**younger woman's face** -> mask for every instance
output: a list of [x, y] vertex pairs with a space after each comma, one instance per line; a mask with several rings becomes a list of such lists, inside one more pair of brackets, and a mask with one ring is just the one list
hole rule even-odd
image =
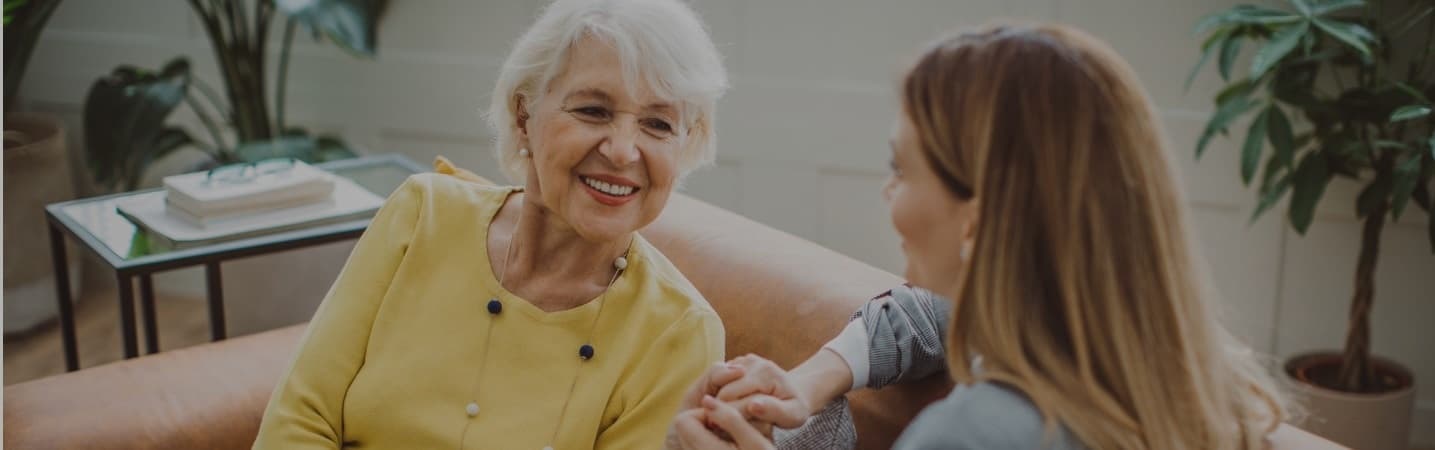
[[896, 123], [890, 140], [891, 152], [891, 173], [883, 191], [884, 197], [889, 205], [892, 222], [901, 239], [901, 247], [906, 258], [905, 279], [915, 285], [954, 298], [960, 272], [965, 266], [964, 246], [969, 247], [974, 231], [978, 202], [974, 199], [963, 200], [946, 188], [924, 155], [918, 135], [910, 118], [904, 113]]

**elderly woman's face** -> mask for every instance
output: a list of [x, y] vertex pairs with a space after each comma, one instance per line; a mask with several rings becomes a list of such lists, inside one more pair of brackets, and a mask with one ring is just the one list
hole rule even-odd
[[654, 221], [665, 205], [677, 178], [676, 156], [685, 143], [686, 130], [681, 127], [679, 106], [657, 97], [642, 83], [634, 83], [640, 91], [629, 91], [616, 50], [602, 42], [586, 38], [573, 47], [564, 72], [551, 81], [540, 102], [525, 107], [529, 119], [520, 119], [520, 137], [531, 153], [527, 187], [529, 194], [575, 229], [578, 234], [590, 240], [614, 239], [634, 231]]

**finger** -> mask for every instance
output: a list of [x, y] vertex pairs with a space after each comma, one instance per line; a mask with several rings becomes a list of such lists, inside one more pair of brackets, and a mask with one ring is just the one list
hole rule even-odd
[[796, 399], [781, 399], [766, 395], [755, 395], [744, 399], [741, 405], [744, 415], [755, 420], [773, 424], [786, 429], [792, 429], [800, 427], [805, 423], [810, 415], [810, 409], [802, 402]]
[[747, 421], [738, 410], [726, 403], [720, 401], [708, 395], [702, 402], [704, 407], [707, 411], [708, 417], [713, 423], [733, 437], [739, 449], [748, 450], [773, 449], [772, 442]]
[[748, 422], [766, 441], [774, 441], [773, 434], [774, 424], [766, 422], [750, 420]]
[[730, 360], [727, 364], [737, 367], [741, 367], [750, 370], [765, 366], [771, 366], [777, 368], [776, 364], [767, 359], [757, 355], [750, 353]]
[[775, 392], [776, 380], [771, 377], [762, 374], [749, 371], [744, 377], [723, 386], [717, 391], [715, 397], [726, 402], [732, 402], [754, 394], [762, 394], [771, 395]]
[[691, 409], [678, 414], [674, 421], [674, 425], [679, 443], [684, 450], [736, 449], [735, 445], [719, 438], [705, 425], [707, 413], [705, 409]]
[[717, 392], [726, 385], [742, 378], [745, 376], [746, 371], [743, 367], [722, 363], [715, 363], [713, 367], [709, 370], [704, 391], [705, 394], [710, 395]]
[[723, 387], [716, 395], [720, 400], [730, 402], [754, 394], [765, 394], [784, 399], [796, 397], [795, 390], [791, 388], [788, 378], [789, 374], [779, 366], [772, 362], [757, 356], [748, 355], [734, 360], [730, 363], [742, 368], [745, 372], [742, 378]]
[[692, 409], [700, 407], [700, 401], [703, 396], [715, 394], [722, 386], [742, 377], [744, 373], [743, 368], [719, 362], [713, 364], [694, 384], [684, 396], [680, 406], [682, 410]]

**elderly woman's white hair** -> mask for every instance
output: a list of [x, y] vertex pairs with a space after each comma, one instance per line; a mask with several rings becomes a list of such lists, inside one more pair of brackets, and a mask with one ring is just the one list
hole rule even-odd
[[630, 90], [642, 82], [656, 95], [679, 104], [683, 113], [682, 121], [687, 131], [687, 141], [676, 159], [680, 173], [684, 175], [712, 161], [715, 153], [714, 119], [716, 104], [729, 85], [721, 59], [703, 24], [691, 8], [680, 0], [556, 0], [546, 8], [534, 24], [517, 42], [503, 66], [492, 96], [487, 119], [497, 138], [495, 150], [503, 171], [512, 181], [523, 182], [527, 173], [525, 159], [519, 156], [515, 115], [519, 95], [530, 105], [539, 102], [549, 82], [561, 73], [570, 49], [584, 37], [598, 38], [616, 49], [623, 66], [624, 77]]

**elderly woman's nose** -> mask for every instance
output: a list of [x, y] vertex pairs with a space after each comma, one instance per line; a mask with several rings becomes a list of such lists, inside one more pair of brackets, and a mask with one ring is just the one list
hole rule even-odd
[[599, 150], [602, 155], [617, 166], [625, 166], [638, 162], [640, 155], [637, 146], [639, 135], [642, 132], [637, 124], [631, 121], [616, 121], [609, 136]]

